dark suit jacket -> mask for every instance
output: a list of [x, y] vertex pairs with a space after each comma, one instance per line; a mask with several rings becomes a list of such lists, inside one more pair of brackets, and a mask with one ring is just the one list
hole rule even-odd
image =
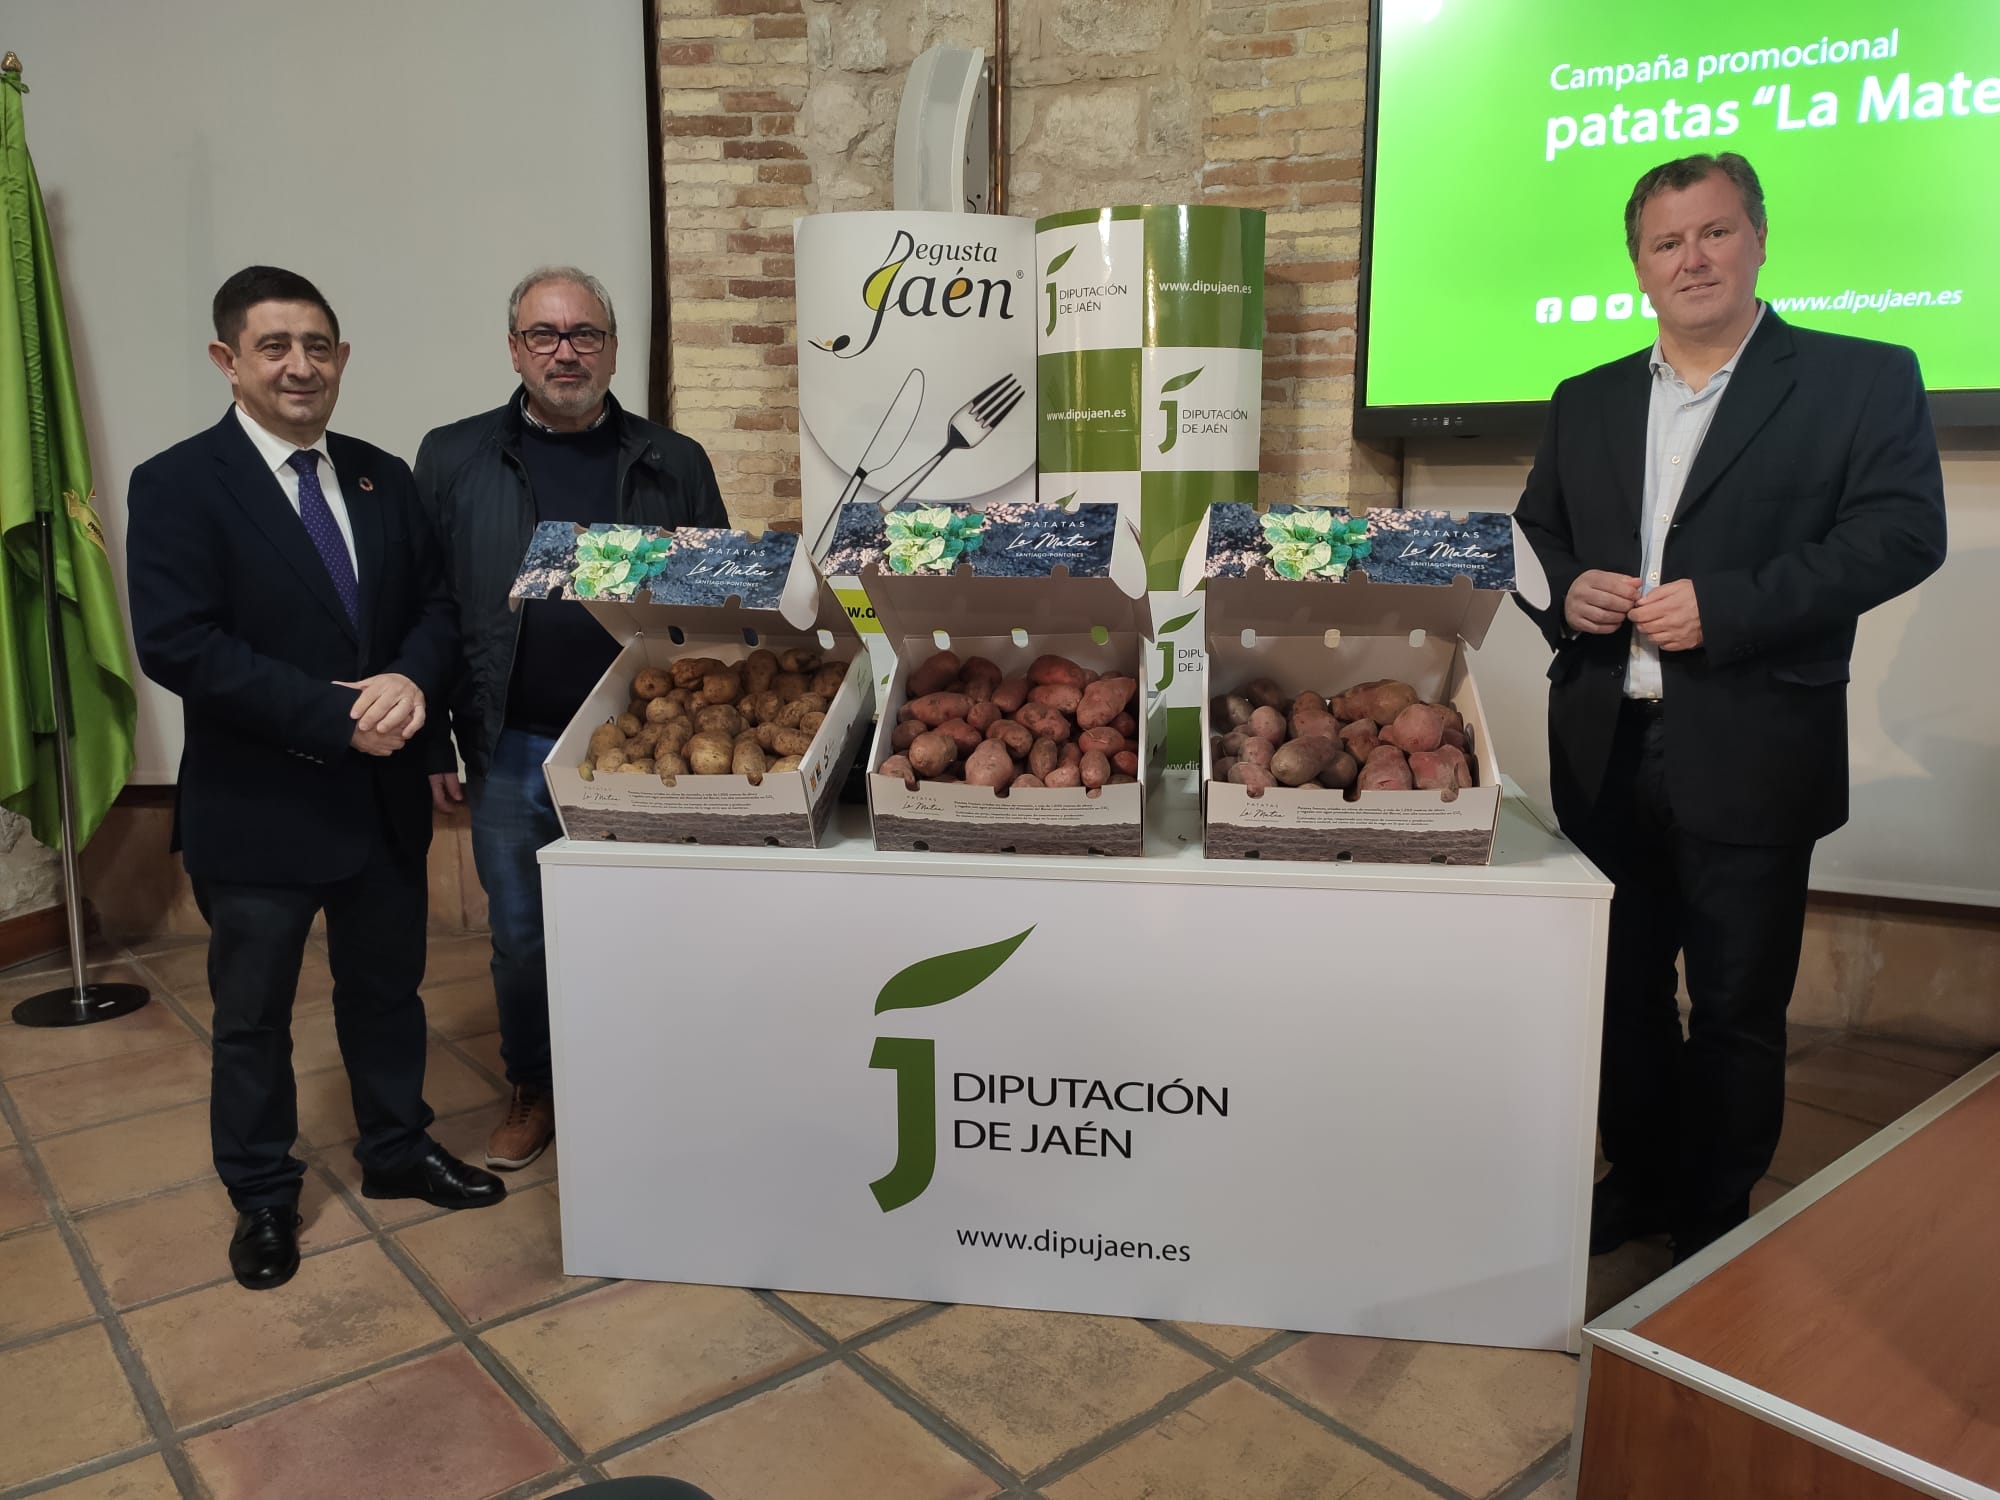
[[221, 881], [262, 884], [323, 883], [352, 876], [385, 840], [400, 855], [422, 857], [431, 831], [424, 734], [388, 758], [351, 749], [356, 690], [333, 685], [393, 670], [415, 681], [435, 714], [451, 675], [457, 642], [439, 554], [404, 461], [365, 443], [329, 432], [324, 440], [352, 522], [359, 584], [359, 629], [350, 623], [311, 539], [232, 410], [216, 425], [139, 466], [128, 495], [128, 580], [136, 646], [144, 672], [183, 701], [185, 736], [176, 810], [176, 839], [190, 874]]
[[[1846, 687], [1857, 618], [1865, 611], [1919, 583], [1943, 562], [1946, 528], [1941, 469], [1917, 363], [1908, 349], [1794, 328], [1768, 309], [1729, 380], [1681, 496], [1664, 550], [1661, 581], [1692, 580], [1704, 639], [1694, 651], [1662, 653], [1666, 775], [1675, 816], [1692, 834], [1721, 842], [1773, 844], [1810, 841], [1842, 825], [1848, 810]], [[1651, 376], [1645, 351], [1566, 380], [1557, 390], [1517, 517], [1547, 572], [1552, 596], [1548, 611], [1528, 610], [1554, 647], [1549, 712], [1552, 787], [1559, 819], [1572, 830], [1586, 825], [1603, 786], [1620, 708], [1632, 626], [1607, 636], [1567, 634], [1562, 603], [1575, 576], [1588, 568], [1639, 574], [1644, 458]]]

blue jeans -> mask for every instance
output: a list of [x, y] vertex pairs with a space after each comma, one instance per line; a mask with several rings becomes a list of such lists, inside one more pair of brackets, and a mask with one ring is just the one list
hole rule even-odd
[[475, 868], [488, 900], [493, 952], [491, 964], [500, 1026], [502, 1058], [510, 1084], [545, 1089], [553, 1083], [542, 893], [536, 850], [563, 835], [541, 765], [555, 743], [553, 738], [509, 729], [500, 734], [487, 772], [468, 786]]

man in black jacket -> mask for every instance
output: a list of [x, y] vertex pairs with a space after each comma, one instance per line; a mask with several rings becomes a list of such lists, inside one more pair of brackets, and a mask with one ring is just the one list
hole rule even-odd
[[240, 1215], [229, 1253], [236, 1279], [253, 1290], [280, 1286], [297, 1271], [301, 1162], [289, 1154], [298, 1130], [289, 1021], [305, 943], [315, 915], [324, 911], [336, 1027], [352, 1091], [365, 1196], [417, 1197], [446, 1208], [481, 1206], [505, 1196], [499, 1179], [455, 1160], [425, 1134], [433, 1116], [422, 1097], [427, 1038], [418, 987], [424, 971], [430, 814], [421, 731], [453, 668], [457, 640], [436, 547], [403, 462], [371, 445], [326, 431], [348, 355], [331, 308], [308, 280], [278, 268], [248, 267], [217, 291], [210, 354], [236, 397], [219, 423], [139, 466], [128, 489], [128, 576], [135, 642], [145, 672], [184, 701], [184, 750], [177, 783], [175, 838], [211, 934], [207, 973], [214, 1003], [211, 1120], [215, 1165]]
[[[729, 525], [711, 464], [698, 442], [624, 411], [607, 390], [616, 367], [617, 327], [609, 295], [595, 278], [573, 267], [546, 267], [522, 279], [509, 300], [508, 351], [522, 384], [502, 407], [430, 432], [418, 452], [415, 483], [445, 545], [447, 574], [462, 633], [464, 662], [450, 704], [451, 725], [469, 778], [475, 864], [489, 903], [494, 979], [510, 1102], [488, 1145], [487, 1165], [512, 1170], [535, 1160], [553, 1136], [554, 1118], [541, 889], [535, 851], [562, 834], [540, 764], [622, 646], [574, 601], [535, 601], [515, 612], [507, 599], [535, 526], [545, 521], [723, 528]], [[440, 742], [430, 778], [435, 805], [447, 810], [464, 796], [447, 742]]]
[[[1762, 188], [1748, 161], [1729, 153], [1670, 161], [1641, 177], [1626, 207], [1627, 250], [1659, 320], [1657, 344], [1559, 386], [1517, 517], [1551, 580], [1552, 605], [1534, 616], [1553, 647], [1549, 712], [1552, 792], [1563, 829], [1616, 882], [1607, 966], [1599, 1120], [1611, 1171], [1594, 1193], [1591, 1248], [1597, 1254], [1639, 1234], [1670, 1229], [1681, 1260], [1746, 1218], [1750, 1190], [1770, 1164], [1782, 1123], [1787, 1008], [1797, 974], [1812, 844], [1847, 820], [1846, 684], [1858, 616], [1922, 581], [1944, 561], [1946, 526], [1940, 462], [1916, 360], [1908, 349], [1790, 327], [1754, 294], [1767, 236]], [[1684, 959], [1691, 1012], [1684, 1040], [1677, 1009], [1676, 957]]]

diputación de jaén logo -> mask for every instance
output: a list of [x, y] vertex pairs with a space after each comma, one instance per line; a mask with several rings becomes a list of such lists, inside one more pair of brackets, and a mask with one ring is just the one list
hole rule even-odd
[[[937, 1143], [937, 1085], [934, 1039], [877, 1036], [869, 1061], [870, 1068], [891, 1070], [896, 1081], [898, 1155], [890, 1171], [869, 1185], [884, 1214], [912, 1202], [928, 1188], [935, 1172]], [[924, 1008], [948, 1002], [978, 986], [998, 970], [1035, 929], [1031, 927], [1011, 938], [922, 960], [894, 974], [880, 990], [873, 1010], [877, 1016], [892, 1010]]]
[[[1160, 409], [1166, 418], [1166, 430], [1158, 451], [1162, 453], [1169, 451], [1175, 446], [1180, 428], [1178, 403], [1170, 399], [1162, 399]], [[1193, 382], [1202, 372], [1202, 366], [1174, 377], [1164, 382], [1161, 387], [1163, 396], [1182, 389]]]
[[1056, 326], [1058, 309], [1057, 286], [1054, 276], [1073, 255], [1075, 247], [1073, 246], [1051, 259], [1044, 273], [1049, 278], [1044, 285], [1048, 304], [1048, 320], [1043, 334], [1053, 334]]
[[[971, 276], [968, 266], [998, 263], [997, 245], [977, 243], [917, 242], [908, 231], [897, 230], [885, 261], [862, 280], [861, 301], [872, 317], [865, 340], [857, 348], [851, 335], [842, 333], [829, 340], [809, 340], [812, 347], [845, 359], [857, 357], [871, 348], [890, 312], [910, 317], [987, 318], [1012, 319], [1012, 283], [1006, 278]], [[955, 266], [940, 289], [938, 272], [948, 264]], [[903, 274], [913, 261], [920, 269]]]

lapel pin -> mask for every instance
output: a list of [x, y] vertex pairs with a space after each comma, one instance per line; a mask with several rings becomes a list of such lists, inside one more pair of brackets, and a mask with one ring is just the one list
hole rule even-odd
[[363, 475], [358, 481], [360, 490], [372, 492], [374, 487], [371, 479]]

